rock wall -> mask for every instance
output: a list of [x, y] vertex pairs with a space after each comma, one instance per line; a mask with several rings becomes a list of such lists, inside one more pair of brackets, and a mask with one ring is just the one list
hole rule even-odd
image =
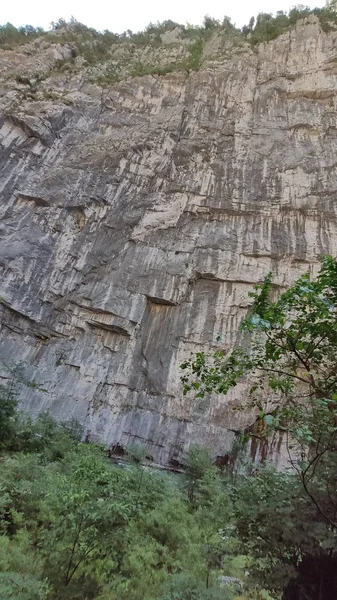
[[[53, 75], [43, 82], [44, 95], [37, 99], [22, 95], [22, 86], [12, 75], [18, 60], [16, 52], [0, 52], [2, 64], [0, 134], [0, 219], [1, 376], [8, 379], [14, 366], [20, 374], [18, 388], [22, 405], [33, 414], [46, 409], [62, 421], [73, 416], [84, 424], [87, 434], [108, 444], [126, 445], [129, 441], [146, 443], [155, 461], [165, 464], [178, 460], [191, 442], [205, 443], [219, 456], [229, 451], [235, 431], [254, 421], [253, 414], [232, 412], [232, 407], [245, 392], [242, 385], [225, 397], [217, 396], [196, 402], [182, 396], [178, 365], [197, 350], [211, 348], [219, 334], [228, 349], [239, 339], [239, 325], [246, 311], [248, 290], [272, 268], [277, 286], [284, 287], [305, 270], [314, 269], [323, 253], [337, 254], [337, 33], [323, 33], [314, 17], [273, 41], [206, 64], [200, 71], [131, 78], [103, 90], [81, 74]], [[63, 52], [55, 47], [48, 60]]]

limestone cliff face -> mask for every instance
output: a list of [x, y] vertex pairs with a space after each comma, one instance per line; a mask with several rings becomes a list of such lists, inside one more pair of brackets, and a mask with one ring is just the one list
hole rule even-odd
[[337, 254], [337, 33], [324, 34], [313, 18], [268, 44], [238, 52], [229, 59], [205, 60], [201, 71], [132, 78], [103, 90], [80, 73], [52, 76], [42, 82], [42, 95], [37, 99], [22, 92], [26, 84], [15, 81], [12, 74], [18, 63], [35, 72], [70, 52], [66, 47], [38, 48], [32, 53], [0, 52], [2, 68], [0, 132], [0, 159], [1, 219], [0, 224], [1, 376], [9, 377], [9, 369], [19, 364], [22, 376], [19, 388], [21, 402], [32, 414], [46, 409], [62, 420], [73, 416], [83, 423], [88, 434], [109, 445], [137, 440], [146, 443], [155, 460], [164, 464], [179, 458], [191, 442], [205, 443], [220, 455], [229, 450], [236, 430], [252, 422], [253, 415], [233, 412], [231, 408], [245, 388], [237, 388], [227, 397], [214, 397], [198, 403], [183, 397], [179, 377], [179, 364], [197, 350], [211, 348], [219, 334], [228, 348], [237, 341], [250, 287], [272, 269], [278, 286], [284, 287], [308, 267], [314, 269], [323, 253]]

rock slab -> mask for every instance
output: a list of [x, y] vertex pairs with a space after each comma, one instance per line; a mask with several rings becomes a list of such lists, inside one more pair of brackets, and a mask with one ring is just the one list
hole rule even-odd
[[178, 463], [190, 443], [206, 444], [217, 455], [227, 454], [237, 432], [255, 419], [251, 413], [236, 413], [231, 408], [245, 393], [242, 385], [225, 397], [213, 397], [197, 402], [183, 397], [178, 366], [194, 352], [213, 348], [219, 335], [228, 349], [238, 341], [240, 323], [248, 306], [247, 292], [272, 269], [277, 287], [283, 288], [307, 269], [315, 271], [322, 254], [337, 254], [337, 33], [323, 33], [314, 17], [271, 42], [205, 65], [200, 71], [131, 78], [103, 89], [79, 74], [49, 77], [46, 97], [20, 99], [20, 84], [10, 79], [8, 68], [19, 60], [7, 50], [0, 58], [7, 69], [0, 82], [0, 253], [1, 375], [5, 381], [16, 370], [20, 403], [33, 414], [46, 409], [61, 420], [74, 417], [83, 423], [88, 437], [101, 440], [108, 446], [144, 443], [155, 461], [165, 465]]

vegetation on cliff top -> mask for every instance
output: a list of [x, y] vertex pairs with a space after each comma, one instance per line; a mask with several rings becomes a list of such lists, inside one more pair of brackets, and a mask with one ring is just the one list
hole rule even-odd
[[273, 39], [296, 24], [298, 20], [315, 14], [321, 21], [323, 28], [333, 27], [337, 23], [336, 6], [335, 2], [331, 0], [325, 7], [312, 9], [302, 4], [295, 6], [288, 11], [277, 11], [275, 15], [271, 13], [260, 13], [255, 20], [253, 16], [247, 25], [240, 29], [231, 23], [231, 19], [226, 15], [222, 21], [205, 16], [202, 26], [188, 24], [184, 25], [170, 20], [155, 24], [151, 23], [142, 31], [134, 33], [130, 29], [120, 34], [113, 33], [108, 30], [101, 32], [86, 26], [73, 19], [69, 22], [61, 18], [58, 22], [51, 23], [51, 28], [48, 32], [41, 28], [30, 25], [21, 26], [17, 28], [9, 23], [0, 26], [0, 47], [12, 49], [16, 46], [28, 43], [36, 38], [46, 36], [56, 41], [75, 41], [79, 38], [100, 42], [97, 46], [98, 53], [107, 45], [115, 43], [133, 43], [141, 45], [161, 45], [163, 41], [161, 35], [179, 28], [181, 39], [192, 38], [209, 38], [213, 33], [225, 31], [229, 33], [240, 34], [253, 44]]
[[[247, 43], [253, 46], [259, 43], [269, 41], [292, 28], [302, 18], [314, 15], [320, 19], [322, 28], [326, 31], [337, 28], [337, 13], [333, 0], [326, 7], [313, 9], [300, 5], [287, 12], [279, 11], [274, 15], [267, 13], [260, 13], [256, 20], [252, 17], [247, 25], [240, 29], [234, 26], [228, 17], [224, 17], [222, 22], [206, 15], [202, 26], [182, 25], [169, 20], [162, 23], [150, 24], [144, 31], [135, 33], [129, 30], [121, 34], [116, 34], [109, 31], [99, 32], [80, 23], [73, 19], [68, 23], [63, 19], [51, 24], [51, 30], [47, 31], [28, 25], [17, 28], [9, 23], [0, 26], [0, 48], [11, 50], [39, 38], [48, 43], [70, 44], [73, 50], [73, 57], [59, 65], [60, 69], [69, 67], [76, 56], [82, 56], [87, 65], [101, 64], [111, 60], [113, 53], [112, 49], [125, 44], [138, 47], [147, 46], [155, 49], [170, 44], [184, 44], [186, 51], [183, 58], [176, 58], [167, 64], [159, 64], [154, 57], [154, 64], [144, 64], [138, 60], [133, 64], [129, 74], [133, 75], [156, 74], [160, 75], [171, 71], [199, 69], [202, 63], [202, 57], [205, 44], [213, 35], [221, 40], [220, 46], [228, 48], [228, 44], [233, 47], [241, 46]], [[113, 83], [119, 79], [118, 69], [114, 65], [110, 65], [108, 71], [101, 76], [101, 83]], [[175, 32], [171, 40], [166, 37], [170, 32]]]

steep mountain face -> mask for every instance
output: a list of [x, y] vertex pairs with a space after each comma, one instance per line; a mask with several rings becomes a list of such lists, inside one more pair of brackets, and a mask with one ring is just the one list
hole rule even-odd
[[314, 269], [323, 253], [337, 254], [336, 190], [337, 186], [337, 32], [324, 33], [313, 16], [270, 43], [233, 52], [231, 58], [206, 58], [199, 72], [185, 71], [131, 78], [104, 88], [89, 80], [82, 70], [36, 77], [71, 55], [71, 47], [55, 43], [48, 47], [35, 41], [34, 48], [0, 52], [1, 77], [0, 160], [1, 376], [6, 380], [14, 369], [20, 401], [33, 414], [46, 409], [62, 421], [72, 416], [83, 422], [88, 437], [98, 438], [110, 446], [134, 441], [146, 443], [155, 460], [164, 464], [179, 460], [190, 442], [204, 443], [220, 456], [229, 451], [236, 431], [255, 420], [252, 414], [231, 411], [244, 392], [244, 385], [225, 396], [196, 402], [182, 396], [179, 366], [193, 352], [214, 347], [218, 335], [228, 349], [238, 340], [239, 326], [247, 308], [247, 292], [272, 269], [278, 286], [285, 287], [305, 270]]

